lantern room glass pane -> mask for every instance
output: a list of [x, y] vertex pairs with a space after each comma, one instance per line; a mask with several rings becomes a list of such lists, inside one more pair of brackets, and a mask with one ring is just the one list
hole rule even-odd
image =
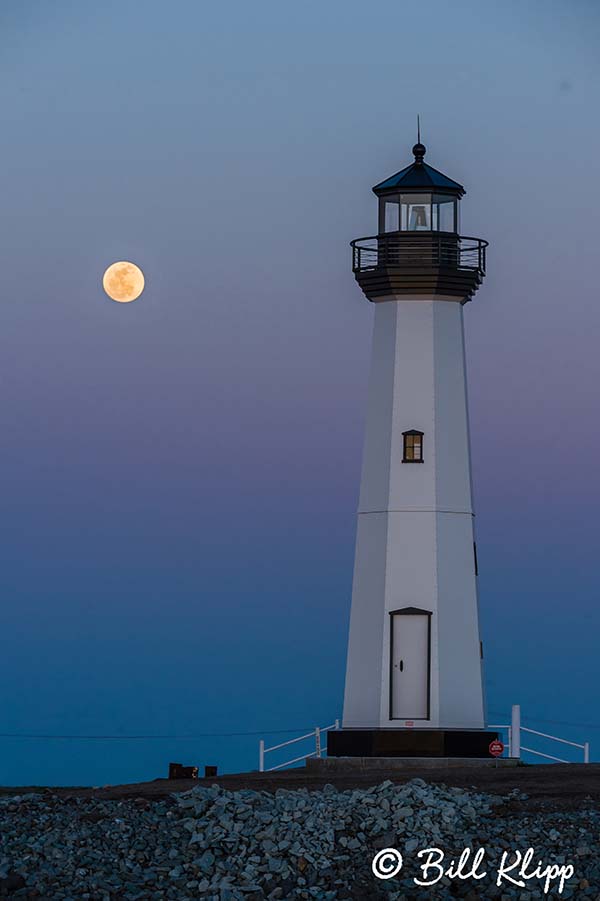
[[438, 195], [433, 195], [432, 213], [433, 223], [433, 230], [437, 230], [445, 232], [457, 232], [456, 213], [456, 209], [457, 201], [452, 195]]
[[385, 232], [392, 232], [400, 230], [400, 214], [399, 197], [397, 196], [385, 199], [384, 214], [384, 228]]
[[431, 194], [403, 194], [401, 197], [401, 227], [403, 231], [431, 231]]

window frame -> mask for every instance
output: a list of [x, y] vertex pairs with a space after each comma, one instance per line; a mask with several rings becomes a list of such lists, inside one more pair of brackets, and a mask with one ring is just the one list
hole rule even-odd
[[[403, 438], [403, 456], [402, 463], [424, 463], [424, 432], [413, 429], [402, 432]], [[407, 456], [407, 452], [409, 445], [407, 439], [416, 437], [420, 436], [420, 458], [416, 459], [413, 457], [411, 458]], [[411, 447], [414, 454], [414, 441]]]
[[[432, 231], [444, 234], [458, 234], [458, 199], [452, 195], [435, 192], [432, 195]], [[449, 230], [440, 228], [440, 223], [442, 216], [441, 206], [452, 206], [452, 216], [453, 228]], [[434, 222], [436, 227], [434, 229]]]

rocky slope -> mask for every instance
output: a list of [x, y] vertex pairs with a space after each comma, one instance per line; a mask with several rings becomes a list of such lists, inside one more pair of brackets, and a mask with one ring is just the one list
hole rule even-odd
[[[580, 810], [531, 814], [514, 809], [518, 791], [503, 798], [414, 780], [399, 786], [387, 781], [373, 788], [339, 791], [329, 785], [320, 790], [235, 791], [203, 786], [158, 801], [60, 797], [45, 793], [0, 798], [0, 897], [112, 901], [119, 899], [214, 899], [218, 901], [301, 898], [340, 899], [474, 899], [600, 898], [600, 817], [594, 806], [582, 804]], [[523, 868], [523, 860], [529, 848], [533, 849]]]

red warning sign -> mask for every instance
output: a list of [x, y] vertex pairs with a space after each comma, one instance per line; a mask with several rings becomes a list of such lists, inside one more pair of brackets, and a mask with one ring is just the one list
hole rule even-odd
[[504, 744], [499, 740], [493, 740], [489, 746], [489, 752], [491, 756], [497, 757], [501, 756], [504, 751]]

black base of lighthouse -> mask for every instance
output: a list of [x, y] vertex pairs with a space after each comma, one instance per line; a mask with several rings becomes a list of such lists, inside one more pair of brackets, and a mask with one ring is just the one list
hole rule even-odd
[[489, 750], [490, 742], [498, 738], [498, 732], [485, 730], [437, 729], [344, 729], [327, 732], [327, 757], [383, 757], [480, 758], [491, 757]]

